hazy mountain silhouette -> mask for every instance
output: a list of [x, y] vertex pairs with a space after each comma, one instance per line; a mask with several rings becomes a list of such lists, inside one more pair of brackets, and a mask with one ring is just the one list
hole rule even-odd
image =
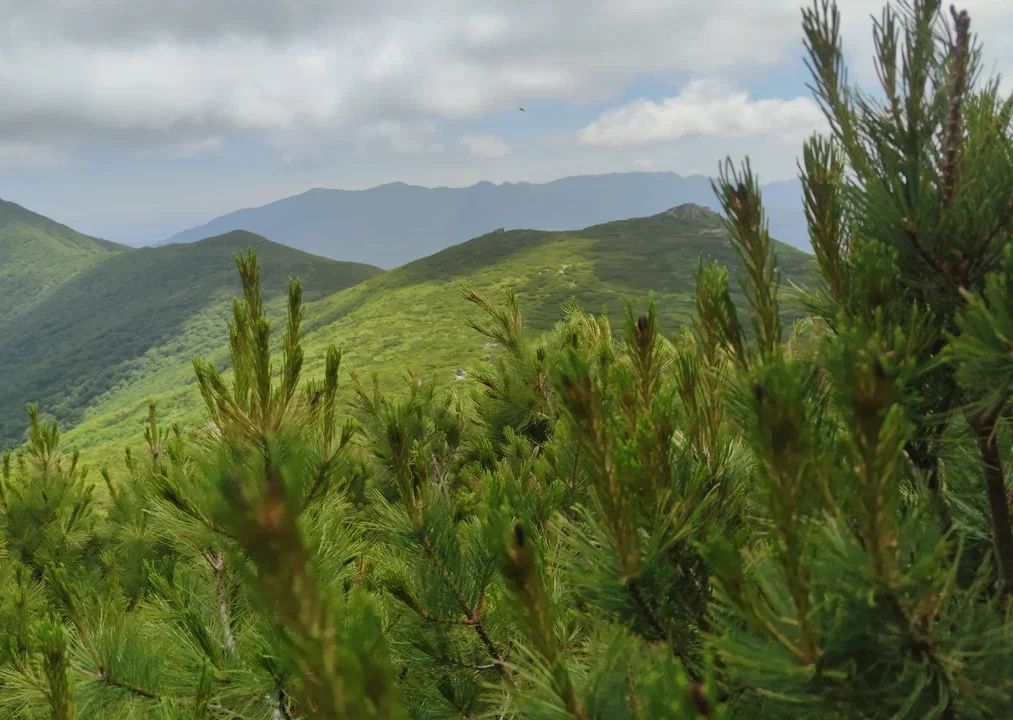
[[[249, 230], [298, 249], [336, 259], [366, 263], [390, 269], [499, 228], [557, 230], [584, 227], [617, 219], [647, 216], [686, 202], [718, 208], [707, 177], [655, 172], [635, 172], [565, 178], [544, 184], [483, 182], [464, 188], [431, 188], [395, 183], [357, 191], [316, 189], [255, 208], [239, 210], [214, 219], [204, 225], [186, 230], [161, 243], [185, 243], [237, 229]], [[773, 236], [800, 249], [810, 250], [801, 207], [801, 191], [798, 181], [787, 181], [764, 186]]]

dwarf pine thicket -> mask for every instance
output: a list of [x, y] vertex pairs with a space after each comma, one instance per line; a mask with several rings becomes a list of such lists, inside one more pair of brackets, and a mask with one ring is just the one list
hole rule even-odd
[[569, 307], [555, 331], [539, 338], [526, 333], [512, 297], [502, 305], [465, 293], [485, 314], [473, 327], [500, 351], [478, 375], [479, 392], [441, 391], [411, 375], [396, 389], [356, 379], [352, 405], [338, 402], [339, 351], [329, 350], [323, 379], [302, 381], [301, 285], [291, 283], [286, 323], [274, 358], [255, 255], [236, 258], [243, 290], [230, 323], [231, 376], [202, 360], [194, 365], [208, 417], [200, 428], [162, 427], [152, 405], [143, 456], [126, 455], [126, 476], [92, 475], [60, 450], [57, 428], [32, 411], [27, 445], [3, 460], [0, 583], [0, 707], [9, 718], [789, 718], [996, 718], [1013, 716], [1013, 545], [1008, 488], [1013, 339], [1013, 100], [1002, 97], [997, 83], [976, 83], [979, 56], [963, 13], [944, 17], [934, 0], [915, 0], [898, 13], [887, 8], [874, 28], [883, 101], [875, 101], [846, 84], [835, 7], [819, 2], [803, 14], [814, 89], [832, 132], [806, 142], [802, 163], [807, 216], [823, 283], [808, 294], [809, 318], [790, 330], [781, 326], [777, 270], [752, 170], [727, 164], [715, 186], [743, 266], [749, 317], [738, 317], [724, 268], [703, 263], [697, 275], [697, 321], [674, 339], [658, 336], [652, 309], [615, 332], [605, 320]]

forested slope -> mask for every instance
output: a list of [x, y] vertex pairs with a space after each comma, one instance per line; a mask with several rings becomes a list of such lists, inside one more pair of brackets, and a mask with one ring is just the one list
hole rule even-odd
[[[100, 397], [165, 368], [186, 365], [195, 354], [215, 351], [227, 344], [228, 335], [220, 320], [235, 292], [233, 256], [242, 249], [254, 249], [265, 260], [265, 298], [269, 302], [283, 294], [288, 278], [298, 276], [305, 280], [308, 299], [319, 298], [366, 279], [379, 271], [369, 266], [332, 261], [276, 244], [256, 235], [239, 231], [191, 244], [103, 253], [107, 246], [96, 245], [92, 255], [78, 262], [77, 272], [64, 271], [65, 277], [0, 319], [0, 363], [5, 381], [0, 385], [0, 446], [17, 442], [24, 432], [24, 405], [33, 401], [66, 426], [73, 426]], [[27, 240], [43, 257], [53, 251], [51, 235]]]
[[[471, 286], [495, 300], [502, 300], [508, 290], [515, 294], [528, 326], [535, 331], [547, 330], [562, 317], [565, 304], [572, 301], [589, 312], [605, 312], [621, 327], [627, 301], [638, 309], [655, 300], [662, 331], [669, 333], [690, 320], [694, 311], [694, 277], [702, 258], [712, 258], [738, 272], [739, 260], [718, 215], [696, 205], [686, 205], [649, 217], [619, 221], [575, 231], [555, 232], [517, 230], [487, 234], [321, 298], [318, 288], [307, 305], [305, 324], [308, 370], [315, 372], [324, 347], [332, 343], [342, 348], [345, 368], [394, 380], [408, 370], [441, 383], [469, 382], [459, 377], [457, 370], [469, 371], [491, 352], [485, 341], [466, 324], [476, 311], [462, 298], [461, 287]], [[188, 356], [179, 351], [181, 339], [173, 337], [151, 348], [130, 379], [97, 396], [67, 440], [84, 448], [111, 448], [136, 435], [145, 419], [147, 399], [157, 399], [163, 419], [174, 420], [194, 413], [196, 390]], [[182, 327], [182, 336], [201, 335], [201, 350], [223, 364], [226, 354], [223, 331], [210, 312]], [[792, 282], [804, 285], [812, 283], [812, 257], [777, 243], [787, 292]], [[740, 306], [746, 302], [736, 286], [732, 296]], [[314, 277], [303, 277], [305, 288], [313, 290]], [[267, 259], [261, 260], [266, 272], [277, 274]], [[222, 262], [222, 273], [232, 272], [231, 262]], [[785, 317], [796, 316], [790, 308]]]

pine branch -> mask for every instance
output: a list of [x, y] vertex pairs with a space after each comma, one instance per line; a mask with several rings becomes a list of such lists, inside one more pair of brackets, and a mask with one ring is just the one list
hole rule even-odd
[[523, 348], [523, 328], [521, 316], [517, 306], [515, 294], [507, 290], [505, 307], [501, 309], [490, 302], [477, 291], [469, 286], [462, 286], [461, 293], [463, 297], [484, 312], [491, 323], [486, 325], [470, 318], [466, 321], [468, 326], [515, 356], [519, 357]]
[[722, 205], [726, 226], [744, 268], [743, 288], [753, 313], [753, 321], [760, 358], [767, 359], [771, 358], [782, 341], [778, 296], [779, 275], [772, 247], [758, 183], [747, 159], [739, 170], [733, 166], [729, 158], [720, 167], [719, 178], [711, 184]]
[[67, 651], [66, 634], [61, 624], [56, 619], [52, 619], [40, 629], [40, 636], [43, 646], [44, 669], [48, 685], [47, 698], [49, 702], [52, 720], [74, 720], [76, 715], [74, 697], [68, 671], [70, 666]]
[[836, 146], [818, 136], [814, 136], [805, 143], [803, 150], [803, 163], [800, 174], [803, 185], [804, 212], [806, 217], [811, 241], [821, 270], [832, 298], [838, 303], [843, 303], [847, 296], [844, 259], [847, 241], [845, 224], [844, 187], [844, 165]]
[[286, 695], [283, 688], [279, 686], [277, 694], [277, 705], [276, 716], [281, 720], [293, 720], [292, 716], [289, 710]]
[[897, 57], [899, 45], [899, 33], [896, 22], [896, 14], [891, 6], [887, 5], [883, 9], [881, 19], [874, 22], [874, 41], [876, 52], [876, 71], [882, 88], [887, 99], [891, 117], [898, 126], [901, 122], [901, 103], [898, 93]]
[[159, 701], [162, 697], [157, 693], [132, 684], [123, 680], [108, 672], [107, 668], [99, 665], [96, 671], [91, 673], [96, 679], [109, 686], [115, 688], [125, 691], [133, 696], [147, 700]]
[[943, 163], [942, 174], [943, 195], [947, 206], [952, 208], [957, 192], [958, 178], [957, 178], [959, 154], [961, 143], [961, 121], [962, 107], [968, 87], [969, 35], [970, 19], [966, 11], [957, 12], [952, 5], [950, 9], [956, 33], [956, 37], [949, 81], [949, 101], [943, 133], [942, 146]]
[[804, 45], [806, 52], [805, 64], [812, 78], [807, 86], [814, 95], [830, 125], [833, 134], [839, 141], [859, 177], [868, 178], [871, 174], [871, 160], [862, 144], [856, 124], [852, 92], [848, 85], [847, 72], [844, 62], [840, 26], [840, 14], [836, 4], [827, 0], [813, 0], [812, 6], [803, 10], [803, 31], [805, 38]]
[[467, 622], [474, 630], [487, 651], [494, 660], [495, 667], [503, 679], [510, 682], [511, 676], [505, 662], [504, 656], [492, 640], [482, 622], [479, 608], [470, 606], [464, 594], [452, 577], [446, 565], [436, 551], [424, 530], [420, 529], [419, 543], [454, 597]]
[[715, 262], [707, 263], [701, 262], [696, 274], [696, 322], [699, 334], [708, 362], [712, 366], [716, 364], [719, 348], [725, 348], [734, 361], [743, 369], [748, 365], [743, 334], [737, 311], [729, 293], [727, 269]]
[[994, 414], [990, 416], [975, 415], [968, 420], [977, 440], [988, 501], [989, 505], [1000, 592], [1006, 594], [1013, 594], [1013, 525], [1011, 527], [1010, 508], [1005, 489], [1005, 475], [997, 437], [998, 419]]
[[566, 709], [575, 720], [587, 720], [588, 716], [584, 703], [575, 691], [566, 660], [559, 648], [552, 624], [552, 608], [530, 547], [527, 542], [527, 535], [522, 524], [514, 523], [513, 531], [503, 554], [504, 573], [511, 589], [520, 602], [528, 635], [550, 670], [554, 690], [563, 703]]
[[639, 584], [636, 578], [631, 578], [624, 584], [627, 590], [641, 614], [657, 635], [658, 639], [668, 641], [668, 634], [652, 609], [644, 597], [640, 589]]

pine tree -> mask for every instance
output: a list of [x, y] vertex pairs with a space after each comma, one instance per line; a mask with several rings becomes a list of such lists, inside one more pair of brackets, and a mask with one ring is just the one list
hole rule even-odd
[[714, 272], [700, 286], [703, 324], [739, 372], [729, 391], [729, 407], [753, 456], [763, 534], [742, 549], [719, 538], [707, 554], [719, 587], [715, 641], [742, 712], [751, 717], [788, 713], [800, 717], [1000, 717], [1011, 713], [1008, 612], [1010, 527], [999, 444], [1005, 397], [982, 372], [1003, 366], [1004, 257], [1013, 229], [1013, 99], [1002, 100], [994, 81], [974, 90], [978, 56], [966, 14], [953, 11], [947, 23], [937, 2], [923, 0], [885, 11], [874, 27], [882, 100], [874, 99], [846, 84], [836, 6], [820, 1], [802, 15], [814, 91], [828, 118], [831, 135], [807, 141], [801, 167], [810, 232], [825, 286], [809, 300], [820, 322], [815, 354], [791, 353], [777, 325], [776, 261], [771, 252], [757, 184], [748, 166], [725, 166], [716, 187], [746, 272], [743, 281], [755, 332], [748, 343], [731, 312], [726, 288]]
[[[621, 329], [570, 304], [551, 333], [525, 331], [520, 298], [494, 303], [471, 288], [461, 290], [478, 313], [469, 325], [496, 347], [471, 390], [442, 388], [408, 372], [398, 388], [355, 377], [347, 394], [339, 385], [341, 353], [329, 347], [320, 380], [303, 381], [302, 285], [292, 280], [284, 309], [265, 306], [255, 254], [236, 257], [242, 294], [232, 306], [228, 368], [198, 358], [193, 365], [206, 416], [200, 425], [164, 427], [151, 403], [141, 452], [126, 451], [123, 468], [92, 474], [61, 446], [59, 428], [31, 407], [26, 444], [0, 463], [0, 713], [20, 719], [558, 718], [635, 720], [713, 718], [992, 718], [1013, 716], [1013, 562], [1006, 473], [1013, 369], [1013, 98], [1002, 99], [997, 82], [977, 83], [979, 62], [967, 15], [924, 0], [887, 8], [873, 26], [882, 97], [873, 98], [846, 83], [836, 6], [820, 0], [802, 14], [814, 90], [827, 115], [830, 133], [807, 141], [800, 164], [809, 229], [822, 282], [801, 295], [810, 315], [791, 329], [783, 320], [794, 290], [782, 287], [757, 180], [749, 164], [723, 163], [714, 187], [741, 263], [731, 270], [703, 261], [697, 271], [696, 319], [670, 339], [660, 332], [654, 309], [628, 314]], [[737, 309], [729, 287], [736, 275], [746, 306]]]

